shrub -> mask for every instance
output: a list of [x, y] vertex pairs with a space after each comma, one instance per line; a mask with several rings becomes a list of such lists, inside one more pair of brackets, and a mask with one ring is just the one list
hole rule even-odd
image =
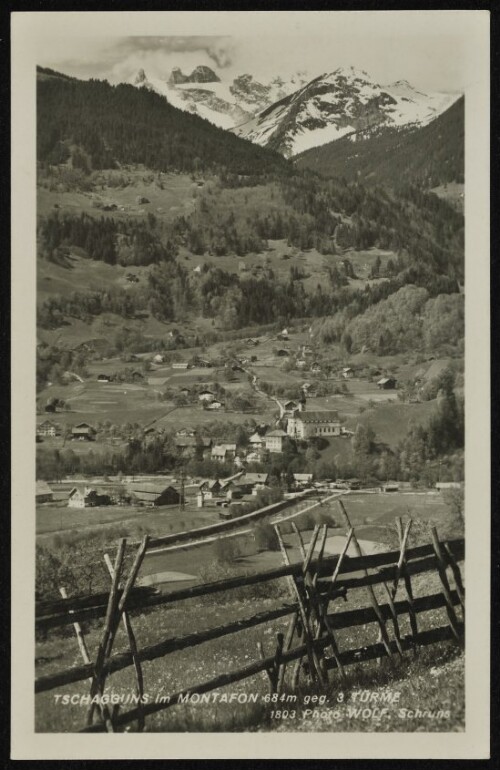
[[315, 524], [315, 518], [313, 514], [309, 512], [299, 515], [295, 520], [297, 526], [299, 530], [306, 530], [313, 529]]
[[240, 554], [239, 548], [237, 544], [233, 539], [227, 538], [220, 538], [214, 542], [213, 551], [216, 562], [223, 565], [225, 564], [229, 564], [235, 560]]
[[254, 536], [257, 547], [261, 550], [279, 551], [280, 549], [278, 538], [273, 526], [268, 522], [262, 522], [255, 525], [254, 530]]

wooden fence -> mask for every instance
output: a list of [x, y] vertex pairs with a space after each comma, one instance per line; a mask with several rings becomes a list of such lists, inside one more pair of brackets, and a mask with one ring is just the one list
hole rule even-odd
[[[293, 527], [303, 561], [292, 564], [279, 527], [275, 527], [284, 565], [257, 573], [189, 587], [164, 594], [151, 587], [139, 587], [134, 585], [149, 542], [147, 537], [141, 542], [127, 576], [123, 574], [126, 540], [120, 541], [114, 563], [105, 555], [111, 583], [110, 593], [70, 598], [61, 588], [62, 600], [38, 602], [36, 609], [36, 629], [45, 631], [73, 623], [84, 664], [35, 678], [35, 692], [40, 693], [89, 679], [91, 697], [95, 702], [105, 693], [106, 681], [112, 673], [134, 666], [137, 706], [121, 713], [118, 706], [110, 708], [104, 702], [89, 707], [83, 732], [114, 731], [135, 721], [139, 731], [144, 729], [146, 717], [183, 702], [187, 694], [195, 692], [201, 694], [264, 673], [273, 693], [297, 688], [301, 676], [323, 688], [329, 684], [331, 671], [343, 681], [346, 666], [385, 657], [394, 661], [410, 650], [415, 654], [420, 647], [447, 640], [463, 645], [465, 613], [464, 588], [459, 564], [464, 558], [464, 539], [441, 542], [434, 527], [430, 532], [430, 544], [409, 548], [408, 542], [412, 521], [404, 525], [397, 519], [399, 550], [363, 555], [343, 504], [338, 501], [349, 528], [342, 552], [334, 556], [324, 556], [329, 526], [316, 526], [307, 547], [298, 529]], [[163, 658], [173, 653], [280, 619], [289, 619], [285, 629], [276, 634], [276, 644], [272, 655], [267, 655], [259, 642], [259, 658], [245, 666], [192, 685], [157, 702], [144, 702], [143, 662]], [[272, 608], [205, 630], [167, 638], [138, 650], [130, 616], [131, 611], [170, 605], [190, 598], [206, 596], [279, 579], [287, 580], [290, 600]], [[378, 642], [341, 651], [337, 631], [374, 623], [378, 628]], [[439, 577], [440, 591], [419, 597], [414, 596], [412, 577], [434, 570]], [[80, 622], [104, 618], [100, 642], [94, 655], [90, 655]], [[444, 607], [447, 621], [444, 625], [423, 629], [419, 623], [419, 614]], [[339, 611], [339, 599], [348, 600], [356, 590], [365, 591], [369, 606]], [[120, 621], [124, 624], [129, 650], [112, 655], [114, 641]], [[402, 634], [401, 619], [408, 616], [410, 633]], [[399, 589], [405, 591], [405, 598], [395, 600]], [[348, 557], [348, 548], [357, 555]]]

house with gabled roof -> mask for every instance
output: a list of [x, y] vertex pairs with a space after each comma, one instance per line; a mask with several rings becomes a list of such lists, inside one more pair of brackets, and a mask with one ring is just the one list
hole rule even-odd
[[36, 432], [38, 436], [55, 437], [58, 435], [58, 432], [56, 424], [48, 420], [44, 420], [44, 421], [38, 424], [37, 427]]
[[265, 434], [265, 446], [268, 451], [272, 453], [281, 453], [283, 450], [283, 441], [287, 438], [287, 434], [281, 429], [275, 429]]
[[215, 394], [211, 391], [208, 389], [204, 389], [198, 393], [198, 399], [201, 401], [205, 401], [210, 402], [214, 400], [215, 398]]
[[397, 386], [397, 380], [393, 377], [382, 377], [377, 383], [378, 389], [395, 389]]
[[228, 460], [233, 459], [236, 453], [236, 443], [227, 443], [225, 444], [219, 444], [212, 447], [211, 454], [212, 459], [217, 461], [224, 462]]
[[99, 494], [95, 488], [84, 486], [78, 486], [71, 489], [68, 498], [68, 507], [78, 508], [93, 507], [97, 507], [103, 505], [109, 505], [111, 502], [110, 496], [103, 494]]
[[71, 431], [72, 436], [72, 440], [91, 441], [95, 441], [96, 431], [92, 426], [87, 423], [83, 422], [73, 427]]

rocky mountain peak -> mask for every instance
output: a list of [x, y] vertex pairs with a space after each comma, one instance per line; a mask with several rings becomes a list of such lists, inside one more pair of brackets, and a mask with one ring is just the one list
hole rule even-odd
[[147, 77], [144, 69], [142, 67], [138, 72], [134, 80], [134, 85], [140, 85], [144, 83], [147, 79]]
[[189, 82], [205, 83], [216, 82], [220, 82], [220, 78], [216, 74], [210, 67], [203, 65], [198, 65], [192, 72], [189, 78]]

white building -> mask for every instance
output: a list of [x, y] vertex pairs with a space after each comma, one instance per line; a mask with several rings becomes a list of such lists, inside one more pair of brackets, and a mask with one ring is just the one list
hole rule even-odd
[[212, 447], [211, 456], [213, 460], [221, 461], [223, 462], [234, 457], [236, 453], [236, 443], [232, 444], [224, 444], [216, 445]]
[[288, 436], [283, 430], [279, 429], [275, 429], [267, 433], [265, 437], [265, 446], [267, 451], [274, 453], [281, 453], [283, 450], [283, 440]]
[[341, 435], [341, 425], [337, 411], [330, 410], [326, 411], [296, 412], [288, 419], [287, 428], [288, 435], [294, 437], [302, 439], [306, 439], [318, 436], [337, 436]]

